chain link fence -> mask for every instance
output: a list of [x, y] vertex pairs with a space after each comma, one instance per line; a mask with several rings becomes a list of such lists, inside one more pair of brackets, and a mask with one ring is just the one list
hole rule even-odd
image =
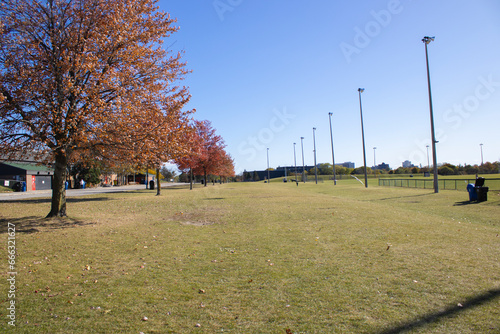
[[[434, 179], [406, 178], [404, 179], [378, 179], [378, 185], [381, 186], [404, 187], [409, 188], [434, 189], [433, 180]], [[476, 179], [475, 178], [459, 179], [438, 179], [438, 183], [439, 189], [450, 190], [454, 190], [467, 191], [467, 184], [475, 184]], [[489, 187], [489, 191], [500, 191], [500, 178], [490, 178], [485, 180], [484, 187]]]

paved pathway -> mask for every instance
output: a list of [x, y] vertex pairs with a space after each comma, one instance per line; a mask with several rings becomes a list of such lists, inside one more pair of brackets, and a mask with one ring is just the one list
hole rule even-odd
[[[126, 186], [100, 187], [83, 189], [68, 189], [66, 192], [66, 196], [67, 198], [104, 193], [121, 192], [139, 190], [145, 190], [147, 186], [143, 185], [128, 185]], [[34, 198], [42, 198], [51, 197], [52, 193], [52, 190], [40, 190], [38, 191], [20, 192], [16, 192], [0, 193], [0, 201], [18, 200]], [[172, 186], [181, 185], [185, 185], [185, 183], [162, 183], [162, 188]], [[149, 190], [151, 191], [156, 193], [156, 190]]]

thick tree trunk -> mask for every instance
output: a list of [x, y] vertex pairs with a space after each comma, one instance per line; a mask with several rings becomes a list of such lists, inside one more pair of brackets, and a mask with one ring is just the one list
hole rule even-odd
[[157, 187], [157, 191], [156, 196], [162, 195], [161, 194], [161, 190], [160, 173], [160, 169], [158, 168], [156, 168], [156, 173]]
[[52, 195], [51, 210], [47, 216], [47, 218], [54, 217], [66, 217], [66, 198], [65, 185], [67, 170], [67, 162], [68, 160], [66, 152], [62, 151], [58, 151], [55, 155], [55, 168], [52, 183]]
[[194, 189], [193, 188], [193, 175], [192, 168], [190, 168], [190, 190]]

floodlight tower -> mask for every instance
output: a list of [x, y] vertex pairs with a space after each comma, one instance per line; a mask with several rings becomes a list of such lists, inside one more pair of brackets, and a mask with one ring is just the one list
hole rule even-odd
[[481, 166], [483, 166], [483, 145], [481, 142], [480, 146], [481, 154]]
[[269, 148], [267, 148], [267, 182], [270, 183], [270, 178], [269, 163]]
[[427, 151], [427, 155], [428, 167], [427, 165], [428, 169], [430, 169], [429, 154], [429, 145], [426, 145]]
[[331, 118], [333, 114], [332, 112], [329, 112], [329, 120], [330, 126], [331, 142], [332, 154], [333, 166], [334, 184], [335, 186], [336, 184], [336, 173], [335, 164], [334, 151], [333, 134], [332, 129], [332, 125]]
[[304, 183], [306, 182], [305, 177], [305, 171], [304, 156], [303, 141], [304, 137], [301, 137], [301, 142], [302, 158], [303, 167], [302, 174], [302, 178]]
[[295, 173], [295, 177], [296, 185], [298, 186], [297, 170], [296, 155], [296, 144], [294, 141], [293, 145], [294, 149], [294, 157]]
[[316, 154], [316, 150], [315, 137], [315, 133], [316, 129], [317, 128], [313, 127], [313, 137], [314, 155], [314, 159], [315, 177], [315, 182], [317, 185], [318, 181], [317, 169]]
[[366, 156], [365, 145], [364, 131], [363, 120], [362, 108], [361, 97], [361, 93], [366, 89], [362, 88], [358, 88], [359, 99], [360, 107], [361, 124], [362, 136], [363, 149], [364, 169], [365, 181], [365, 185], [366, 189], [368, 187], [367, 178]]
[[431, 37], [425, 36], [422, 40], [425, 46], [426, 62], [427, 72], [428, 90], [429, 100], [430, 116], [431, 128], [431, 132], [433, 163], [434, 185], [434, 192], [437, 193], [439, 192], [438, 185], [438, 174], [437, 163], [436, 144], [437, 142], [435, 136], [434, 122], [433, 111], [431, 90], [430, 75], [429, 67], [428, 52], [427, 47], [430, 42], [434, 41], [435, 37]]

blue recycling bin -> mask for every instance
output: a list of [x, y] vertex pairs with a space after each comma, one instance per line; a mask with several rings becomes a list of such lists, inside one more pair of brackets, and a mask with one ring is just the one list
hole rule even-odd
[[21, 182], [21, 192], [25, 192], [27, 191], [27, 187], [26, 182], [22, 181], [24, 182]]
[[469, 201], [477, 201], [478, 197], [476, 188], [474, 184], [468, 184], [467, 186], [467, 190], [469, 194]]

